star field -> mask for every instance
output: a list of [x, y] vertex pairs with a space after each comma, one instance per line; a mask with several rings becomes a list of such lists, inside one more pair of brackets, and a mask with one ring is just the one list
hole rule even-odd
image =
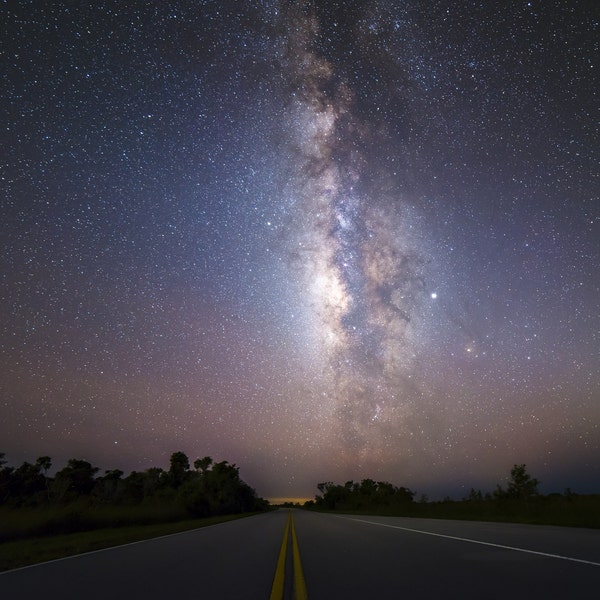
[[473, 487], [491, 490], [516, 463], [526, 463], [545, 491], [600, 491], [600, 211], [598, 109], [598, 8], [588, 2], [430, 2], [379, 0], [335, 2], [107, 2], [10, 3], [1, 8], [2, 106], [0, 337], [0, 447], [12, 464], [48, 453], [57, 465], [77, 456], [104, 468], [137, 469], [166, 465], [173, 451], [238, 463], [243, 478], [263, 496], [313, 497], [318, 482], [372, 477], [432, 495], [461, 495]]

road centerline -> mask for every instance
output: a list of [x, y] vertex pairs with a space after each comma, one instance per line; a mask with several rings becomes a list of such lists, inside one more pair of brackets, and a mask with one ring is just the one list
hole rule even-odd
[[468, 538], [464, 538], [445, 534], [440, 534], [421, 530], [371, 521], [339, 516], [345, 519], [377, 526], [395, 529], [426, 535], [482, 545], [503, 549], [532, 554], [547, 557], [581, 563], [600, 567], [600, 563], [582, 559], [538, 551], [481, 541]]
[[294, 521], [292, 516], [291, 521], [292, 547], [293, 553], [294, 577], [294, 600], [307, 600], [307, 593], [305, 581], [302, 568]]
[[290, 525], [291, 517], [291, 512], [289, 512], [286, 522], [283, 538], [281, 545], [271, 591], [270, 600], [279, 600], [283, 599], [285, 579], [285, 567]]
[[[289, 510], [285, 528], [270, 596], [270, 600], [282, 600], [292, 594], [294, 600], [307, 600], [308, 597], [301, 562], [299, 549], [293, 516]], [[286, 563], [287, 549], [291, 539], [291, 543], [292, 561], [290, 565]], [[289, 577], [292, 583], [291, 587], [286, 584], [286, 564]]]

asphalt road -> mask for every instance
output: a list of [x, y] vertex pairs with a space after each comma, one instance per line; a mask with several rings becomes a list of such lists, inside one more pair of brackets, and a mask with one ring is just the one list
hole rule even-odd
[[[409, 598], [480, 599], [594, 598], [600, 590], [600, 530], [504, 524], [383, 517], [343, 516], [293, 511], [295, 530], [308, 598], [312, 600]], [[0, 574], [0, 595], [2, 599], [107, 599], [269, 599], [280, 554], [288, 511], [279, 511], [184, 533], [21, 569]], [[295, 563], [288, 559], [286, 576], [289, 581]], [[286, 594], [291, 593], [292, 585], [286, 584]]]

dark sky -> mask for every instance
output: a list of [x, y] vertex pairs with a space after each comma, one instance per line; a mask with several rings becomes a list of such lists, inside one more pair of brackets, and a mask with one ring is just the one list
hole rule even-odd
[[319, 481], [385, 480], [431, 495], [465, 495], [472, 486], [488, 491], [504, 481], [514, 463], [526, 463], [545, 491], [600, 492], [600, 246], [598, 52], [600, 5], [594, 2], [540, 0], [501, 2], [389, 0], [336, 1], [41, 2], [5, 2], [1, 7], [2, 111], [0, 322], [0, 448], [13, 465], [49, 453], [58, 467], [69, 458], [85, 458], [103, 469], [166, 468], [172, 451], [237, 463], [244, 479], [264, 497], [311, 497]]

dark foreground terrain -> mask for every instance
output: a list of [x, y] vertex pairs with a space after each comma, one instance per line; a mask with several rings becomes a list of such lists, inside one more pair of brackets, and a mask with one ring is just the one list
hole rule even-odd
[[[302, 571], [308, 597], [312, 599], [351, 598], [500, 598], [523, 599], [560, 597], [583, 598], [600, 589], [600, 531], [546, 526], [386, 517], [335, 515], [294, 510], [293, 515]], [[0, 574], [0, 587], [3, 599], [54, 598], [66, 599], [145, 598], [226, 598], [265, 599], [270, 597], [289, 511], [281, 510], [197, 530], [7, 572]], [[292, 574], [300, 565], [292, 563], [290, 549], [285, 574], [284, 594], [292, 594]]]

